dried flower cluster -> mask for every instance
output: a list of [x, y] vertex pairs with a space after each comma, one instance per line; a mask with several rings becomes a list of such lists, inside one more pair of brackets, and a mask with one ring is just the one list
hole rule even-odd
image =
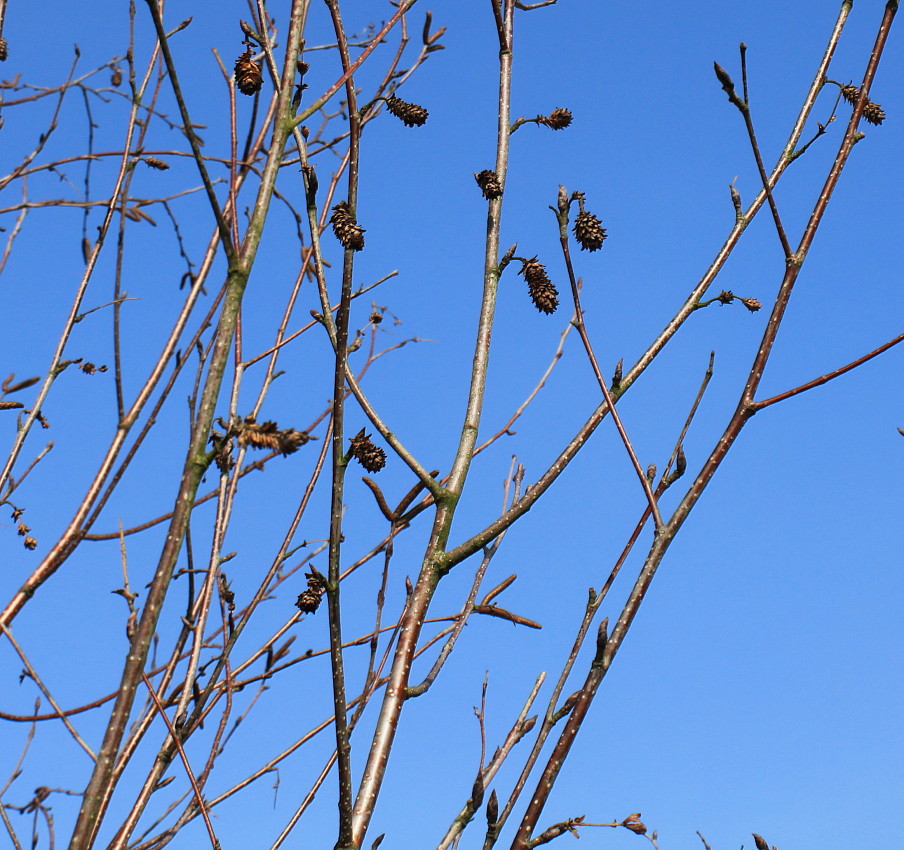
[[620, 823], [621, 826], [626, 828], [636, 834], [643, 835], [647, 833], [647, 828], [640, 819], [642, 814], [638, 813], [635, 813], [630, 815]]
[[407, 102], [394, 95], [392, 95], [386, 99], [386, 105], [389, 112], [394, 116], [401, 119], [406, 126], [421, 126], [425, 124], [429, 113], [425, 108], [417, 104]]
[[554, 313], [558, 306], [558, 291], [549, 278], [546, 272], [545, 266], [534, 257], [529, 260], [522, 260], [522, 267], [520, 272], [525, 278], [528, 284], [530, 296], [538, 310], [548, 314]]
[[303, 82], [304, 78], [310, 67], [309, 64], [299, 59], [296, 63], [296, 67], [299, 77], [299, 81], [296, 85], [295, 92], [293, 96], [293, 107], [297, 110], [301, 103], [303, 92], [308, 88], [307, 84]]
[[494, 170], [486, 169], [478, 173], [474, 173], [475, 179], [485, 198], [490, 199], [497, 198], [502, 195], [502, 187], [497, 174]]
[[310, 437], [305, 433], [292, 429], [280, 429], [275, 422], [269, 421], [258, 424], [253, 417], [249, 416], [229, 430], [236, 435], [238, 445], [258, 449], [267, 449], [280, 452], [284, 456], [294, 453], [300, 446], [309, 441]]
[[333, 207], [334, 212], [330, 219], [334, 234], [344, 248], [360, 252], [364, 247], [364, 237], [365, 229], [360, 226], [351, 212], [347, 202], [343, 201]]
[[[878, 126], [883, 122], [886, 116], [884, 111], [879, 104], [868, 99], [862, 113], [864, 119], [871, 124]], [[843, 98], [852, 105], [856, 103], [860, 94], [860, 89], [856, 86], [850, 84], [841, 87], [841, 93]]]
[[17, 522], [17, 534], [24, 538], [23, 543], [26, 549], [33, 550], [37, 547], [37, 540], [30, 535], [31, 528], [19, 519], [24, 511], [18, 508], [13, 511], [12, 516], [13, 520]]
[[325, 591], [324, 577], [318, 572], [313, 567], [311, 572], [305, 574], [308, 582], [308, 588], [299, 595], [295, 604], [304, 613], [315, 613], [320, 604], [321, 599]]
[[219, 592], [222, 599], [230, 611], [235, 609], [235, 593], [231, 589], [226, 574], [221, 572], [219, 576]]
[[6, 39], [0, 36], [0, 61], [5, 61], [8, 57], [8, 47]]
[[145, 164], [156, 170], [167, 170], [171, 167], [168, 163], [158, 158], [151, 156], [144, 156], [142, 159]]
[[235, 62], [234, 73], [236, 85], [240, 92], [246, 95], [253, 95], [260, 91], [263, 81], [261, 70], [259, 65], [253, 61], [253, 50], [249, 47]]
[[724, 290], [713, 300], [719, 302], [724, 305], [729, 304], [736, 300], [743, 304], [750, 312], [755, 312], [762, 308], [762, 304], [758, 299], [752, 298], [744, 298], [737, 296], [730, 290]]
[[362, 428], [355, 437], [351, 438], [349, 450], [350, 456], [355, 458], [368, 472], [375, 473], [381, 470], [386, 465], [386, 455], [384, 450], [373, 443], [368, 435]]
[[547, 116], [538, 116], [534, 119], [537, 123], [555, 130], [565, 129], [572, 123], [573, 117], [569, 109], [562, 108], [556, 108]]

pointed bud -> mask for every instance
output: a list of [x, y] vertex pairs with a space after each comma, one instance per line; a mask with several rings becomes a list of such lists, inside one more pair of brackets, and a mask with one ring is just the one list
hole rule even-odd
[[497, 823], [499, 814], [498, 798], [495, 789], [491, 793], [491, 794], [486, 807], [486, 818], [489, 827], [492, 827]]

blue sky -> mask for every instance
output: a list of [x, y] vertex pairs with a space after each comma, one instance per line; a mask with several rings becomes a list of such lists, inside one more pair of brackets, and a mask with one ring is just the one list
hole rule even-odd
[[[546, 824], [578, 815], [599, 823], [640, 811], [665, 850], [698, 846], [699, 829], [715, 850], [751, 844], [754, 830], [781, 849], [887, 845], [904, 796], [901, 621], [901, 352], [895, 349], [850, 375], [755, 416], [677, 538], [593, 707], [542, 820]], [[588, 326], [606, 375], [620, 358], [631, 365], [690, 292], [732, 226], [730, 183], [749, 201], [759, 182], [742, 123], [711, 72], [715, 59], [739, 81], [737, 44], [747, 43], [752, 110], [767, 167], [781, 151], [840, 4], [801, 2], [642, 4], [560, 0], [556, 6], [517, 15], [512, 115], [529, 117], [567, 106], [575, 123], [560, 133], [527, 124], [513, 136], [501, 242], [546, 263], [563, 296], [567, 289], [551, 205], [559, 185], [582, 192], [610, 234], [601, 253], [576, 255]], [[426, 127], [406, 128], [385, 114], [364, 133], [359, 220], [368, 230], [355, 281], [365, 283], [399, 270], [372, 298], [402, 320], [382, 324], [382, 344], [421, 338], [373, 366], [365, 387], [389, 424], [428, 468], [448, 469], [461, 423], [481, 281], [485, 206], [471, 173], [493, 166], [497, 51], [489, 2], [417, 5], [410, 21], [415, 42], [427, 7], [447, 30], [443, 44], [400, 93], [431, 111]], [[386, 831], [383, 849], [434, 847], [470, 792], [480, 748], [474, 710], [488, 669], [487, 747], [499, 744], [539, 671], [556, 676], [591, 586], [601, 585], [645, 502], [608, 419], [557, 484], [505, 538], [484, 586], [519, 575], [498, 603], [543, 624], [541, 632], [475, 616], [434, 688], [408, 705], [370, 839]], [[871, 93], [889, 115], [882, 127], [865, 126], [799, 281], [761, 391], [768, 396], [837, 368], [901, 333], [902, 56], [897, 22]], [[715, 374], [685, 445], [690, 473], [698, 470], [732, 412], [768, 315], [734, 305], [698, 311], [618, 406], [642, 462], [664, 465], [714, 350]], [[15, 620], [13, 631], [64, 707], [82, 704], [114, 689], [126, 648], [118, 545], [86, 543]], [[56, 442], [20, 494], [40, 547], [26, 553], [7, 515], [0, 515], [3, 604], [70, 517], [113, 429], [113, 379], [69, 371], [58, 380], [44, 409], [52, 430], [31, 437], [25, 457]], [[81, 213], [66, 209], [31, 211], [2, 276], [8, 330], [0, 336], [3, 374], [30, 375], [44, 371], [81, 272]], [[513, 453], [534, 481], [598, 402], [598, 390], [574, 333], [551, 380], [509, 437], [476, 461], [452, 534], [459, 541], [495, 517]], [[78, 42], [82, 69], [94, 68], [127, 47], [127, 5], [99, 1], [89, 17], [53, 0], [39, 28], [23, 4], [11, 3], [3, 30], [11, 51], [0, 75], [49, 86], [63, 78]], [[160, 206], [148, 210], [158, 223], [129, 229], [125, 287], [137, 300], [124, 309], [128, 395], [139, 386], [183, 297], [177, 285], [184, 270]], [[483, 431], [494, 433], [538, 381], [569, 318], [565, 307], [549, 318], [534, 311], [513, 263], [502, 282]], [[211, 155], [228, 155], [228, 99], [211, 48], [229, 65], [238, 54], [244, 5], [171, 2], [167, 22], [195, 19], [173, 42], [177, 60], [190, 70], [190, 107]], [[323, 660], [298, 665], [276, 680], [238, 731], [208, 789], [213, 796], [329, 713], [328, 671]], [[313, 444], [243, 484], [226, 549], [238, 553], [230, 573], [240, 603], [272, 558], [320, 445]], [[330, 752], [329, 731], [280, 767], [278, 794], [271, 775], [216, 812], [223, 848], [268, 848]], [[190, 378], [182, 382], [98, 531], [133, 525], [169, 509], [183, 457]], [[298, 262], [293, 220], [276, 205], [246, 299], [246, 352], [268, 348]], [[302, 428], [324, 409], [331, 381], [325, 340], [309, 333], [288, 349], [262, 416]], [[770, 304], [784, 270], [780, 246], [764, 210], [750, 227], [714, 286]], [[45, 723], [6, 802], [22, 805], [38, 785], [81, 790], [89, 761], [60, 727]], [[795, 245], [836, 150], [849, 112], [841, 104], [838, 119], [785, 176], [775, 195]], [[840, 82], [859, 81], [885, 4], [860, 1], [852, 12], [829, 76]], [[350, 476], [344, 561], [351, 562], [386, 530], [368, 491]], [[7, 174], [50, 120], [47, 102], [27, 109], [4, 108], [0, 173]], [[28, 714], [37, 693], [6, 642], [0, 650], [1, 711]], [[396, 611], [430, 530], [425, 517], [398, 540], [388, 592]], [[381, 573], [374, 563], [349, 579], [346, 634], [366, 633]], [[332, 847], [335, 804], [331, 778], [288, 847]], [[85, 106], [72, 95], [41, 161], [86, 149]], [[69, 356], [111, 363], [108, 312], [77, 326]], [[211, 228], [201, 198], [174, 202], [190, 256], [197, 260]], [[85, 171], [78, 165], [29, 181], [35, 196], [80, 199]], [[141, 171], [132, 192], [144, 198], [197, 183], [188, 163], [164, 173]], [[136, 588], [150, 577], [162, 538], [160, 529], [129, 539], [129, 559]], [[93, 101], [98, 150], [116, 150], [123, 107], [115, 98], [108, 106]], [[438, 615], [456, 610], [473, 572], [469, 561], [450, 575], [433, 604]], [[347, 29], [359, 31], [391, 14], [387, 3], [344, 2]], [[9, 723], [0, 735], [0, 783], [15, 763], [28, 728]], [[298, 586], [274, 601], [246, 646], [292, 615]], [[646, 841], [627, 832], [586, 829], [581, 847], [629, 848]], [[309, 52], [311, 93], [335, 79], [339, 62], [332, 53]], [[614, 619], [642, 561], [641, 542], [602, 611]], [[325, 645], [324, 611], [293, 627], [296, 649]], [[393, 501], [411, 487], [411, 474], [393, 457], [379, 479]], [[87, 297], [89, 307], [109, 301], [114, 253], [110, 250]], [[323, 539], [328, 515], [322, 489], [299, 538]], [[74, 817], [73, 798], [55, 794], [51, 801], [62, 844]], [[97, 747], [107, 718], [98, 712], [78, 717], [78, 730]], [[388, 61], [389, 44], [357, 79], [366, 97]], [[177, 131], [157, 125], [147, 147], [165, 151], [184, 144]], [[324, 8], [313, 4], [308, 45], [329, 41]], [[126, 777], [109, 819], [126, 808], [143, 773]], [[517, 752], [494, 786], [503, 800], [524, 757]], [[206, 847], [197, 822], [170, 846]], [[827, 86], [813, 115], [827, 120], [837, 91]], [[303, 204], [295, 171], [279, 184], [288, 197]], [[350, 675], [361, 677], [367, 649], [349, 651]], [[203, 507], [197, 521], [201, 558], [212, 513]], [[3, 445], [14, 438], [14, 412], [0, 412]], [[112, 167], [97, 164], [93, 197], [101, 197]], [[318, 303], [306, 288], [292, 328]], [[482, 847], [481, 816], [460, 846]], [[369, 297], [355, 304], [352, 325], [367, 322]], [[15, 183], [0, 195], [0, 209], [20, 200]], [[257, 390], [252, 367], [241, 400], [250, 405]], [[178, 627], [180, 595], [160, 632]], [[680, 482], [662, 501], [668, 513], [684, 491]], [[147, 9], [137, 4], [138, 31], [147, 35]], [[348, 434], [367, 423], [352, 406]], [[360, 772], [364, 736], [355, 739], [354, 767]], [[15, 214], [1, 213], [0, 225], [11, 231]], [[322, 186], [334, 163], [318, 163]], [[284, 27], [284, 4], [270, 10]], [[160, 108], [176, 116], [167, 92]]]

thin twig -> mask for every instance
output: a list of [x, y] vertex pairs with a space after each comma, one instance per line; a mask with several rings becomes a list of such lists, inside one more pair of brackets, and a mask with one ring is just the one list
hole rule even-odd
[[587, 332], [580, 299], [581, 282], [576, 279], [571, 258], [568, 236], [568, 217], [570, 204], [565, 188], [560, 185], [558, 209], [552, 208], [559, 225], [559, 236], [570, 284], [575, 311], [575, 317], [573, 321], [578, 332], [608, 409], [633, 467], [644, 491], [653, 516], [656, 530], [663, 524], [655, 495], [652, 490], [652, 482], [641, 466], [615, 404], [615, 400], [603, 376], [593, 347]]
[[820, 386], [858, 367], [895, 346], [904, 340], [904, 334], [901, 334], [865, 355], [841, 367], [794, 388], [766, 399], [752, 403], [753, 407], [758, 411], [777, 402], [783, 401], [813, 388]]
[[75, 729], [67, 717], [62, 711], [49, 690], [45, 685], [8, 627], [0, 623], [0, 628], [13, 647], [23, 664], [28, 677], [32, 679], [53, 707], [57, 715], [73, 738], [88, 755], [92, 761], [96, 761], [97, 756]]
[[202, 791], [197, 782], [177, 732], [170, 721], [153, 686], [144, 673], [142, 673], [142, 679], [157, 708], [158, 713], [163, 720], [175, 744], [192, 787], [197, 805], [202, 815], [212, 846], [215, 850], [220, 850], [220, 843], [213, 829], [209, 814], [209, 807], [203, 797]]

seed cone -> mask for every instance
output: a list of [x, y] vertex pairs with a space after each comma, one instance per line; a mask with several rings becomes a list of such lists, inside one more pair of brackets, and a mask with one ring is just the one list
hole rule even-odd
[[859, 96], [859, 87], [850, 84], [841, 87], [841, 93], [843, 98], [849, 103], [853, 105]]
[[864, 119], [871, 124], [876, 125], [880, 125], [884, 120], [886, 116], [880, 105], [869, 100], [864, 107], [862, 114]]
[[[869, 123], [877, 126], [883, 123], [886, 116], [884, 111], [879, 104], [867, 99], [862, 114], [864, 119]], [[860, 89], [856, 86], [850, 84], [841, 87], [841, 95], [850, 104], [855, 104], [860, 94]]]
[[259, 65], [252, 60], [253, 52], [250, 47], [239, 57], [235, 64], [234, 73], [236, 85], [240, 92], [246, 95], [255, 95], [262, 87], [263, 79]]
[[368, 472], [375, 473], [380, 471], [386, 464], [386, 455], [384, 450], [371, 442], [369, 434], [368, 436], [363, 428], [356, 436], [351, 439], [349, 452]]
[[417, 104], [407, 102], [393, 95], [386, 99], [386, 105], [389, 112], [394, 116], [400, 119], [407, 126], [421, 126], [425, 124], [429, 113], [425, 108]]
[[308, 588], [299, 595], [295, 604], [304, 613], [314, 613], [319, 606], [325, 590], [321, 574], [314, 571], [305, 574], [308, 581]]
[[299, 595], [295, 604], [297, 608], [304, 613], [315, 613], [320, 604], [321, 596], [314, 591], [309, 589], [304, 591]]
[[0, 36], [0, 61], [5, 61], [8, 57], [8, 47], [6, 39]]
[[529, 260], [522, 260], [522, 267], [520, 272], [525, 278], [528, 284], [530, 296], [538, 310], [547, 314], [551, 314], [555, 312], [558, 306], [558, 291], [549, 278], [546, 272], [545, 266], [535, 257]]
[[485, 198], [490, 199], [497, 198], [502, 195], [502, 186], [495, 171], [489, 169], [485, 169], [479, 173], [474, 173], [475, 179]]
[[359, 251], [363, 250], [365, 229], [359, 226], [351, 213], [347, 202], [343, 201], [333, 207], [334, 212], [330, 220], [335, 236], [344, 248]]
[[582, 200], [580, 200], [581, 207], [575, 221], [574, 234], [582, 250], [595, 251], [600, 249], [607, 236], [607, 232], [601, 225], [601, 220], [591, 213], [584, 210]]

